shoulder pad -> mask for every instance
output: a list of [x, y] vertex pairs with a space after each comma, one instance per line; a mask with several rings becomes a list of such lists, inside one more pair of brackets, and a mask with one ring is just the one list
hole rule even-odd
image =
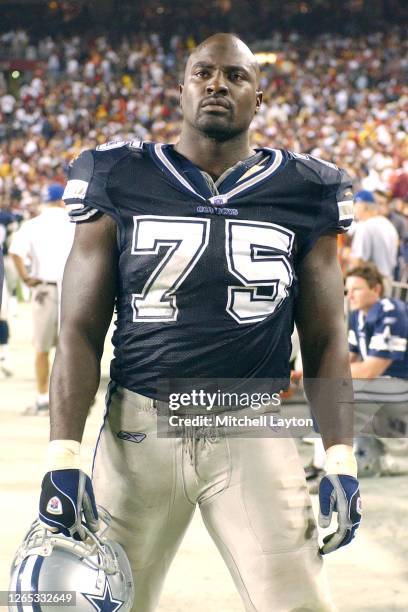
[[136, 151], [140, 153], [143, 149], [143, 142], [138, 140], [131, 141], [113, 141], [97, 146], [96, 149], [87, 149], [80, 153], [80, 155], [71, 162], [69, 167], [68, 180], [62, 199], [68, 204], [79, 203], [84, 201], [89, 189], [91, 181], [98, 181], [105, 184], [108, 176], [111, 170], [117, 162]]
[[314, 233], [315, 240], [321, 235], [329, 233], [345, 233], [349, 228], [353, 220], [353, 198], [352, 181], [346, 172], [334, 164], [307, 154], [303, 154], [287, 151], [288, 159], [294, 163], [295, 167], [294, 171], [302, 181], [302, 188], [308, 198], [308, 189], [312, 187], [310, 197], [313, 201], [320, 200], [320, 211], [317, 217]]
[[[333, 185], [340, 182], [340, 169], [335, 164], [308, 154], [304, 154], [289, 152], [289, 155], [296, 161], [300, 162], [301, 165], [305, 167], [307, 173], [307, 177], [314, 182], [318, 182], [327, 185]], [[313, 180], [313, 174], [315, 178]]]
[[115, 165], [123, 159], [132, 155], [132, 151], [126, 143], [99, 150], [84, 150], [70, 165], [66, 187], [62, 198], [70, 210], [70, 220], [76, 222], [85, 221], [95, 216], [97, 212], [109, 214], [116, 219], [117, 212], [108, 195], [107, 187], [110, 174]]

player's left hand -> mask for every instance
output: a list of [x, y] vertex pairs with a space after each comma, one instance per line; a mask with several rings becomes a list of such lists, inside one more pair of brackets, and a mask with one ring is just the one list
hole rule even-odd
[[343, 546], [349, 544], [354, 537], [361, 520], [361, 500], [358, 480], [352, 476], [339, 474], [328, 474], [322, 478], [319, 488], [319, 499], [320, 509], [318, 522], [320, 527], [326, 528], [330, 525], [333, 511], [337, 512], [338, 527], [337, 531], [325, 537], [323, 541], [323, 545], [320, 549], [321, 554], [327, 554], [334, 551]]
[[82, 524], [83, 522], [93, 534], [99, 530], [98, 515], [91, 479], [80, 469], [61, 469], [48, 472], [43, 479], [39, 507], [39, 520], [48, 530], [61, 533], [76, 540], [83, 540], [87, 537]]

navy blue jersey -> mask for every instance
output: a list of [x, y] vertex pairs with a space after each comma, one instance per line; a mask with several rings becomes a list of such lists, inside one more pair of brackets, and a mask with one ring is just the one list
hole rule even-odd
[[64, 196], [73, 221], [84, 222], [101, 213], [110, 214], [118, 225], [119, 275], [116, 329], [113, 336], [114, 356], [111, 366], [111, 378], [128, 389], [155, 398], [158, 379], [191, 378], [274, 378], [288, 380], [297, 282], [296, 272], [300, 262], [323, 233], [346, 231], [352, 221], [352, 195], [350, 178], [335, 166], [309, 156], [265, 148], [228, 170], [216, 184], [170, 145], [131, 142], [102, 145], [99, 149], [84, 151], [72, 165]]
[[383, 375], [388, 376], [408, 379], [408, 307], [404, 302], [394, 299], [384, 298], [375, 303], [366, 314], [360, 310], [352, 311], [349, 316], [349, 350], [359, 355], [363, 360], [370, 356], [393, 360]]

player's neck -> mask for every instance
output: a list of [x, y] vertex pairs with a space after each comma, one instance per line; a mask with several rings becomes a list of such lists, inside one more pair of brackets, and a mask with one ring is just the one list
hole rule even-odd
[[209, 138], [197, 132], [193, 134], [187, 133], [187, 130], [183, 129], [179, 141], [175, 146], [175, 150], [179, 153], [183, 155], [202, 170], [206, 172], [215, 180], [229, 168], [233, 166], [239, 161], [246, 159], [255, 153], [249, 144], [249, 138], [248, 133], [241, 134], [227, 141], [221, 142]]

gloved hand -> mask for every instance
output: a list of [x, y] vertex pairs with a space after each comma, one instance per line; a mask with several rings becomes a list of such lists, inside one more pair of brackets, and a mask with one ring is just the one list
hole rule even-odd
[[322, 478], [319, 488], [319, 499], [320, 509], [318, 521], [320, 527], [325, 528], [330, 525], [333, 511], [338, 512], [338, 529], [324, 538], [323, 545], [320, 550], [320, 554], [327, 554], [334, 551], [343, 546], [349, 544], [354, 537], [361, 520], [361, 500], [358, 480], [352, 476], [340, 474], [328, 474]]
[[59, 532], [76, 540], [84, 540], [86, 536], [82, 526], [83, 521], [90, 531], [95, 532], [99, 529], [98, 515], [91, 480], [81, 469], [60, 469], [47, 472], [43, 479], [39, 507], [39, 520], [49, 531]]

